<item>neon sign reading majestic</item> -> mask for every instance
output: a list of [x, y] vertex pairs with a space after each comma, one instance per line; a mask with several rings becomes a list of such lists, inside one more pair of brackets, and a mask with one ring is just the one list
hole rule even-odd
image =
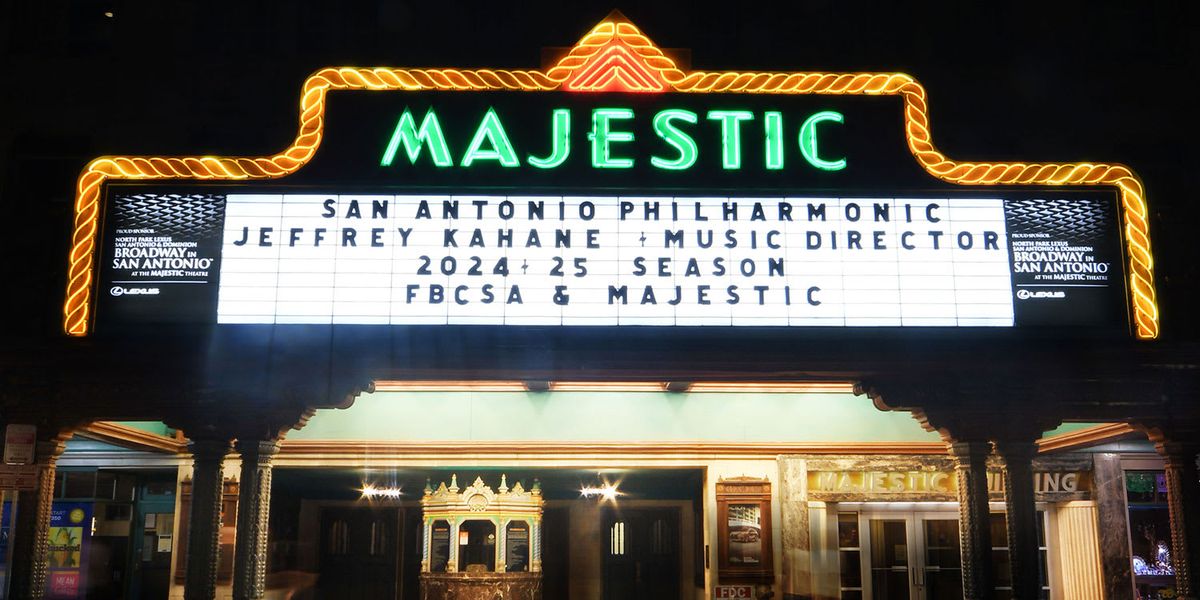
[[[523, 164], [499, 114], [492, 107], [485, 112], [460, 158], [456, 163], [436, 111], [429, 107], [419, 122], [409, 108], [401, 114], [380, 160], [382, 167], [392, 167], [401, 149], [411, 165], [416, 165], [424, 153], [435, 167], [469, 167], [480, 162], [490, 162], [504, 168], [517, 168]], [[764, 169], [784, 170], [787, 144], [783, 112], [765, 111], [760, 117], [750, 110], [709, 110], [702, 119], [719, 128], [721, 136], [721, 168], [727, 170], [742, 170], [742, 140], [752, 136], [753, 121], [762, 121], [761, 138], [764, 147]], [[628, 147], [636, 139], [631, 123], [636, 117], [634, 109], [623, 107], [592, 108], [587, 136], [591, 166], [600, 169], [631, 169], [638, 159]], [[657, 152], [648, 157], [652, 167], [665, 170], [686, 170], [696, 165], [700, 150], [694, 134], [701, 125], [701, 115], [691, 110], [670, 108], [658, 111], [651, 119], [653, 131], [668, 147], [661, 153]], [[808, 115], [800, 124], [795, 138], [800, 155], [808, 166], [821, 170], [836, 171], [847, 168], [847, 159], [822, 156], [818, 139], [819, 125], [844, 123], [844, 116], [840, 112], [825, 110]], [[540, 169], [552, 169], [563, 165], [571, 156], [571, 138], [572, 110], [559, 108], [551, 112], [548, 155], [525, 154], [524, 164]]]

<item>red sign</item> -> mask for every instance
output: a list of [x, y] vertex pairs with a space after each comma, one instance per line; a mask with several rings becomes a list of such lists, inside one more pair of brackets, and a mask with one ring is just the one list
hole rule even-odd
[[69, 571], [65, 572], [51, 573], [48, 592], [53, 597], [76, 597], [79, 593], [79, 571]]
[[754, 590], [752, 585], [727, 585], [725, 586], [716, 586], [714, 589], [714, 599], [735, 599], [739, 600], [743, 599], [750, 600], [754, 600]]

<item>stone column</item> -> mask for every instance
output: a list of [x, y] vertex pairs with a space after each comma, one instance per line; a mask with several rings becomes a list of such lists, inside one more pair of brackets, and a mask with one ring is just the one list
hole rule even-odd
[[1200, 486], [1196, 461], [1199, 444], [1168, 441], [1156, 442], [1156, 449], [1164, 459], [1172, 542], [1171, 556], [1175, 571], [1177, 597], [1181, 600], [1194, 600], [1200, 596]]
[[1093, 453], [1093, 479], [1094, 495], [1097, 506], [1097, 530], [1103, 578], [1103, 597], [1107, 600], [1134, 600], [1136, 596], [1132, 572], [1129, 519], [1125, 478], [1119, 455], [1110, 453]]
[[60, 440], [38, 440], [35, 453], [38, 476], [36, 490], [18, 492], [17, 498], [15, 530], [12, 545], [12, 572], [10, 582], [11, 597], [23, 599], [40, 599], [45, 597], [49, 558], [49, 528], [54, 491], [56, 462], [66, 445]]
[[1037, 533], [1037, 516], [1035, 503], [1032, 460], [1037, 450], [1034, 441], [996, 441], [995, 446], [1004, 463], [1004, 477], [1008, 547], [1012, 578], [1012, 599], [1017, 600], [1037, 600], [1040, 592], [1040, 557]]
[[231, 448], [229, 440], [206, 439], [189, 442], [189, 449], [193, 457], [193, 480], [188, 539], [184, 596], [186, 600], [213, 600], [216, 594], [219, 553], [219, 537], [223, 484], [222, 468], [225, 457]]
[[237, 517], [236, 541], [234, 559], [233, 600], [258, 600], [264, 598], [268, 550], [268, 534], [272, 473], [272, 460], [279, 450], [279, 442], [275, 440], [239, 440], [235, 447], [242, 460]]
[[989, 600], [994, 597], [994, 580], [992, 570], [992, 546], [989, 517], [986, 457], [990, 454], [990, 444], [985, 441], [954, 441], [949, 444], [949, 450], [955, 461], [955, 470], [957, 478], [959, 510], [959, 530], [964, 600]]

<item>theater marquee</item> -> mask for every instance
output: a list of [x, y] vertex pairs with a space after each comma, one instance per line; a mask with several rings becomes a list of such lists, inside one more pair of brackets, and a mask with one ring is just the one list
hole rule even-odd
[[[308, 78], [302, 97], [300, 132], [294, 144], [279, 155], [259, 158], [105, 157], [92, 162], [80, 179], [64, 326], [71, 336], [131, 326], [171, 324], [262, 324], [599, 326], [920, 327], [1080, 327], [1156, 337], [1158, 329], [1142, 186], [1127, 168], [1104, 164], [963, 163], [949, 160], [932, 147], [924, 89], [905, 74], [719, 73], [685, 71], [630, 24], [615, 18], [602, 22], [545, 71], [327, 68]], [[392, 94], [329, 94], [339, 90], [397, 91]]]

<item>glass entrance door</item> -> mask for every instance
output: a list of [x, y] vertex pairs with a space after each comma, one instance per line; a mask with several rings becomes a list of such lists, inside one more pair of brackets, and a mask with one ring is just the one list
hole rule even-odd
[[908, 515], [894, 516], [866, 516], [869, 553], [869, 575], [871, 597], [880, 600], [916, 600], [920, 596], [915, 584], [912, 517]]
[[[874, 508], [856, 512], [838, 512], [838, 545], [841, 600], [959, 600], [963, 597], [958, 515], [951, 511], [913, 511], [897, 509]], [[996, 582], [996, 597], [1002, 600], [1012, 597], [1003, 512], [992, 512], [991, 517], [993, 545], [992, 566]], [[1041, 558], [1042, 599], [1050, 597], [1044, 514], [1039, 512], [1038, 529]]]
[[914, 517], [920, 527], [922, 547], [921, 570], [917, 575], [917, 584], [923, 600], [959, 600], [963, 598], [959, 532], [957, 515], [936, 513], [919, 513]]
[[952, 513], [902, 512], [880, 512], [860, 512], [859, 527], [864, 534], [863, 547], [870, 550], [865, 554], [862, 566], [864, 581], [863, 597], [879, 600], [958, 600], [962, 598], [960, 557], [957, 516]]

